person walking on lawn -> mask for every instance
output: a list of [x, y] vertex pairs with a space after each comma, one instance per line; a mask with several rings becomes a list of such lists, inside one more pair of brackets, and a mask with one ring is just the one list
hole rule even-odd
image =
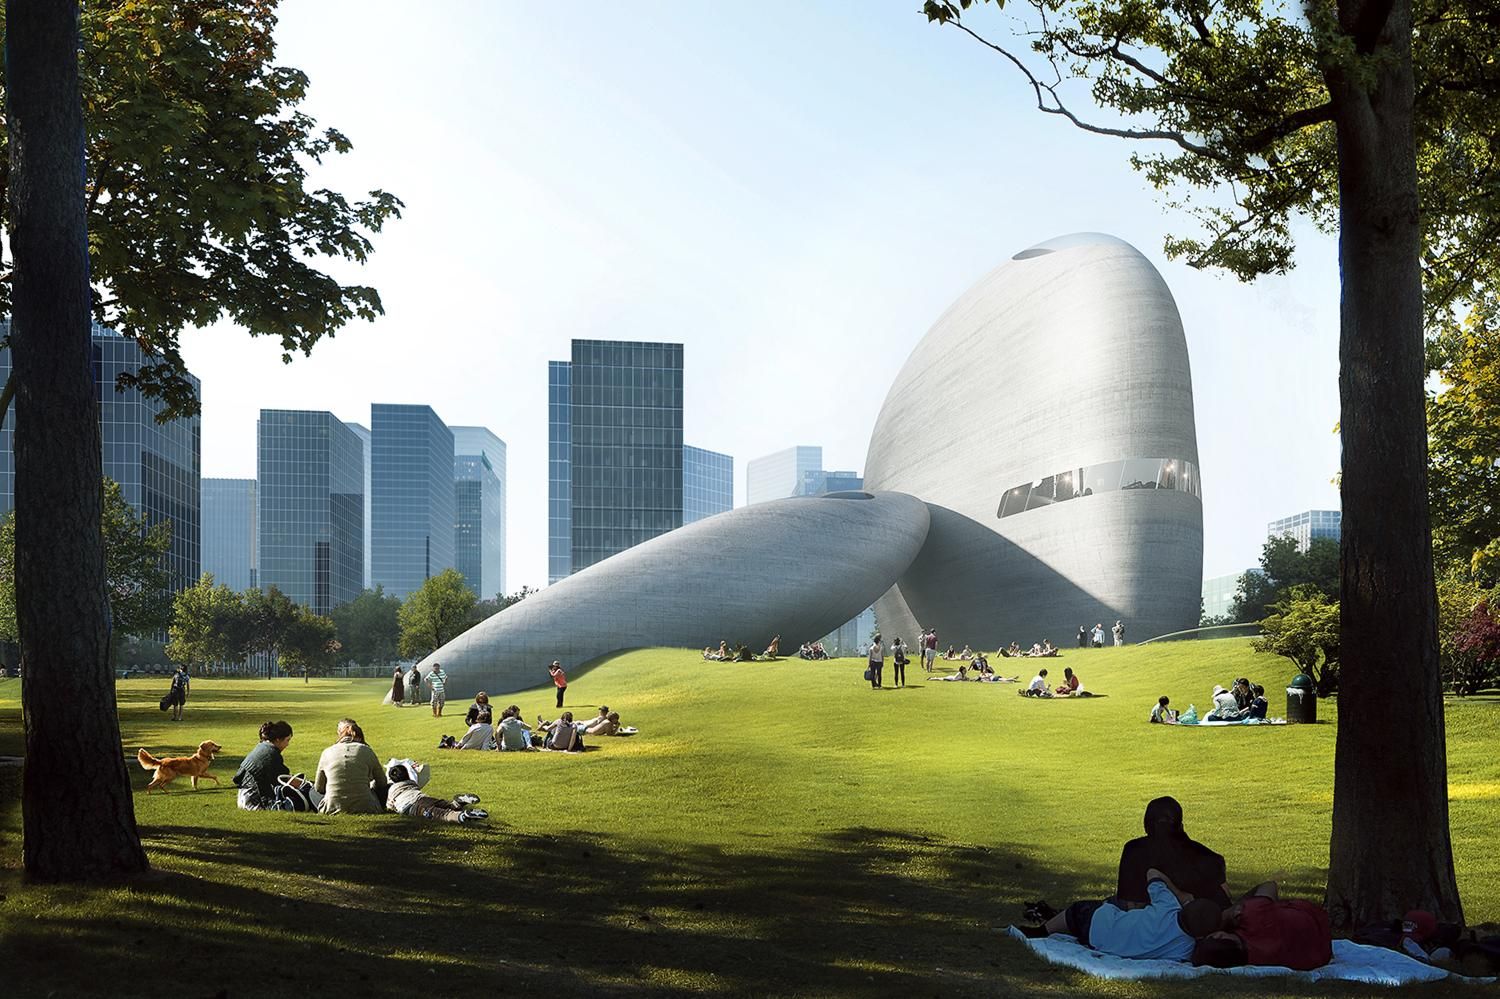
[[567, 679], [559, 661], [555, 660], [549, 665], [549, 673], [556, 687], [556, 705], [557, 709], [562, 709], [567, 686]]
[[432, 713], [434, 717], [441, 717], [445, 701], [446, 674], [442, 670], [440, 664], [434, 663], [427, 677], [427, 681], [431, 689], [431, 701]]

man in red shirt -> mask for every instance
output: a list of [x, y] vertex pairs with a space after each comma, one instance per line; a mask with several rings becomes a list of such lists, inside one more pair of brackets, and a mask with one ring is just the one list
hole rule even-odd
[[1245, 965], [1284, 967], [1296, 970], [1311, 970], [1326, 965], [1332, 960], [1330, 923], [1326, 911], [1314, 902], [1303, 900], [1279, 900], [1277, 883], [1267, 881], [1223, 914], [1224, 929], [1200, 940], [1193, 954], [1193, 964], [1224, 968]]

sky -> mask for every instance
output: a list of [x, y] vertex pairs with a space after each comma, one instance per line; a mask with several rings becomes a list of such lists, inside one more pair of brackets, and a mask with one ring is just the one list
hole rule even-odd
[[[1269, 520], [1307, 509], [1336, 509], [1338, 280], [1335, 240], [1302, 225], [1295, 270], [1250, 284], [1165, 259], [1163, 238], [1193, 229], [1128, 163], [1134, 147], [1039, 113], [1014, 70], [963, 34], [926, 23], [917, 0], [766, 0], [752, 4], [581, 1], [560, 5], [447, 1], [283, 0], [276, 61], [306, 71], [312, 84], [303, 110], [349, 136], [355, 149], [318, 167], [314, 182], [350, 194], [383, 187], [405, 201], [404, 217], [387, 225], [367, 266], [329, 265], [342, 280], [376, 286], [386, 310], [283, 366], [277, 344], [223, 324], [183, 335], [183, 358], [203, 383], [203, 476], [255, 477], [255, 421], [260, 408], [325, 409], [368, 426], [371, 402], [429, 404], [450, 425], [486, 425], [508, 443], [507, 591], [546, 583], [547, 361], [568, 358], [573, 337], [684, 343], [684, 441], [735, 456], [736, 504], [743, 504], [746, 461], [796, 444], [822, 445], [825, 467], [863, 471], [871, 429], [892, 380], [921, 337], [953, 299], [1017, 250], [1065, 232], [1105, 231], [1133, 243], [1162, 271], [1182, 314], [1192, 367], [1204, 508], [1206, 578], [1255, 565]], [[1004, 36], [1008, 16], [987, 10], [970, 21]]]

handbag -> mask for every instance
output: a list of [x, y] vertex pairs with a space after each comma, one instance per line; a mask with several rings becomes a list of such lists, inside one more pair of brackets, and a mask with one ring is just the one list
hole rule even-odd
[[873, 670], [874, 669], [868, 668], [864, 671], [864, 679], [867, 681], [873, 682], [874, 677]]

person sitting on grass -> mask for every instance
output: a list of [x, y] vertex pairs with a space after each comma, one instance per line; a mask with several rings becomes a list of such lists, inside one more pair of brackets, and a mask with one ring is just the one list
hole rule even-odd
[[1147, 872], [1153, 868], [1163, 871], [1177, 884], [1196, 897], [1214, 901], [1222, 909], [1230, 905], [1224, 857], [1188, 836], [1184, 829], [1182, 806], [1174, 797], [1163, 796], [1151, 800], [1144, 809], [1143, 826], [1146, 835], [1131, 840], [1124, 845], [1119, 862], [1115, 900], [1120, 903], [1143, 905], [1148, 901]]
[[492, 709], [486, 692], [480, 690], [475, 697], [475, 701], [467, 710], [464, 722], [466, 726], [472, 726], [478, 722], [482, 722], [487, 724], [492, 722]]
[[1149, 721], [1153, 723], [1166, 724], [1178, 724], [1178, 712], [1169, 708], [1170, 701], [1168, 696], [1164, 695], [1159, 698], [1157, 703], [1151, 711]]
[[519, 706], [512, 705], [503, 710], [496, 736], [496, 749], [503, 751], [529, 751], [533, 749], [531, 741], [531, 728], [521, 719]]
[[1059, 696], [1072, 696], [1079, 691], [1081, 684], [1080, 680], [1074, 673], [1071, 667], [1065, 667], [1064, 674], [1064, 682], [1055, 689], [1055, 693]]
[[1048, 684], [1047, 677], [1048, 671], [1043, 667], [1024, 690], [1018, 691], [1022, 696], [1039, 697], [1052, 697], [1053, 693]]
[[956, 647], [950, 644], [945, 651], [942, 656], [943, 659], [951, 661], [958, 659]]
[[1186, 961], [1192, 958], [1198, 942], [1219, 929], [1221, 910], [1214, 902], [1181, 891], [1159, 870], [1153, 868], [1147, 871], [1147, 886], [1150, 902], [1143, 908], [1122, 908], [1111, 901], [1079, 901], [1060, 912], [1034, 907], [1027, 909], [1028, 916], [1046, 919], [1042, 926], [1022, 929], [1028, 937], [1038, 938], [1057, 933], [1069, 933], [1087, 947], [1123, 958]]
[[958, 655], [958, 658], [965, 661], [972, 660], [974, 656], [974, 652], [972, 651], [971, 647], [966, 644], [963, 649]]
[[1044, 639], [1041, 645], [1041, 655], [1045, 657], [1055, 657], [1059, 654], [1057, 649], [1049, 640]]
[[1221, 928], [1197, 942], [1192, 957], [1194, 965], [1227, 968], [1246, 965], [1289, 968], [1304, 971], [1322, 967], [1332, 961], [1330, 922], [1327, 911], [1315, 902], [1303, 900], [1280, 900], [1277, 882], [1269, 881], [1256, 887], [1239, 902], [1222, 913]]
[[781, 635], [775, 635], [766, 649], [761, 656], [766, 659], [774, 659], [779, 658], [779, 651]]
[[275, 806], [275, 791], [278, 776], [291, 774], [282, 757], [292, 738], [293, 731], [288, 722], [283, 721], [268, 721], [260, 726], [258, 744], [244, 758], [232, 781], [240, 789], [237, 796], [238, 807], [243, 810], [273, 810]]
[[702, 659], [710, 661], [717, 661], [718, 657], [714, 649], [711, 647], [705, 647], [702, 654]]
[[484, 750], [494, 748], [494, 727], [488, 720], [473, 723], [462, 737], [454, 742], [449, 748], [460, 750]]
[[379, 814], [386, 797], [387, 777], [374, 751], [365, 743], [362, 731], [354, 720], [346, 718], [338, 722], [336, 743], [324, 750], [319, 760], [314, 787], [322, 797], [318, 810], [325, 814]]
[[1265, 688], [1261, 685], [1257, 684], [1253, 686], [1254, 698], [1250, 706], [1247, 710], [1247, 717], [1251, 719], [1262, 720], [1266, 719], [1268, 711], [1268, 702], [1265, 696]]
[[1215, 685], [1212, 692], [1212, 699], [1214, 706], [1204, 717], [1204, 721], [1223, 720], [1237, 720], [1239, 709], [1234, 694], [1219, 685]]
[[543, 748], [554, 751], [569, 752], [582, 752], [584, 748], [582, 738], [571, 711], [564, 711], [560, 717], [551, 722], [544, 721], [539, 715], [537, 733], [546, 732], [543, 741]]
[[481, 800], [477, 794], [460, 794], [451, 799], [441, 799], [423, 794], [419, 780], [426, 775], [413, 769], [417, 766], [410, 761], [392, 761], [386, 770], [389, 783], [385, 804], [389, 811], [405, 816], [455, 823], [468, 823], [488, 818], [487, 810], [473, 807]]
[[716, 653], [716, 657], [718, 661], [728, 661], [731, 657], [731, 653], [727, 641], [722, 639]]

